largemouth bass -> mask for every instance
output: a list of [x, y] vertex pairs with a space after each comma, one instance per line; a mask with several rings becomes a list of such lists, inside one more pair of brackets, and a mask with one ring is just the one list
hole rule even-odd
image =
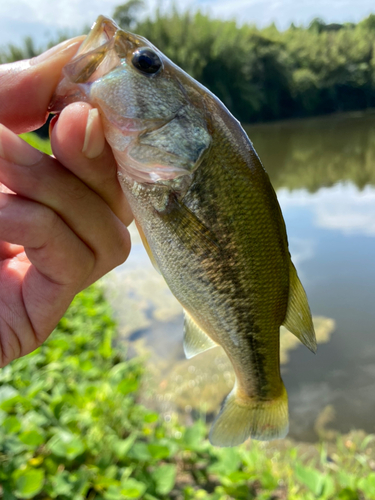
[[60, 112], [67, 103], [83, 100], [98, 108], [102, 118], [106, 137], [117, 160], [119, 179], [130, 204], [145, 246], [154, 265], [160, 272], [185, 311], [184, 350], [188, 358], [219, 344], [223, 347], [233, 366], [236, 378], [235, 386], [224, 402], [210, 432], [210, 440], [214, 445], [229, 446], [240, 444], [249, 437], [261, 440], [283, 438], [288, 433], [288, 412], [287, 393], [280, 375], [279, 362], [279, 329], [282, 324], [294, 334], [312, 351], [316, 350], [315, 335], [306, 296], [290, 257], [285, 226], [275, 193], [257, 154], [240, 124], [214, 95], [178, 67], [144, 38], [121, 30], [111, 19], [100, 16], [78, 53], [64, 69], [63, 76], [51, 104], [51, 111]]

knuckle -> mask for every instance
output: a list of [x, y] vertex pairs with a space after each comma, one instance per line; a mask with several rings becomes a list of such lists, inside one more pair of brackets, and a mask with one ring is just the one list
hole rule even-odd
[[115, 260], [115, 267], [124, 263], [127, 259], [130, 253], [131, 248], [131, 244], [130, 235], [127, 229], [124, 226], [123, 230], [118, 232], [118, 239], [116, 247], [115, 257], [114, 262]]

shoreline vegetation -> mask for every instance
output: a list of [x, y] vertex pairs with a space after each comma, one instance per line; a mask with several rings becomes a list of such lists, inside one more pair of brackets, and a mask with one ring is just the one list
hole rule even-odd
[[[315, 19], [306, 27], [291, 25], [286, 31], [279, 31], [274, 25], [261, 29], [249, 24], [239, 25], [234, 21], [215, 19], [200, 12], [180, 12], [175, 8], [167, 13], [158, 9], [152, 17], [140, 19], [141, 0], [131, 0], [115, 9], [113, 16], [121, 26], [146, 37], [177, 64], [217, 95], [242, 123], [253, 123], [315, 116], [350, 111], [362, 110], [375, 107], [375, 13], [358, 23], [326, 24], [322, 19]], [[0, 51], [0, 64], [35, 56], [47, 47], [37, 48], [31, 38], [26, 38], [23, 46], [8, 45]], [[50, 46], [73, 34], [61, 33]]]
[[127, 359], [125, 348], [116, 337], [116, 326], [100, 285], [94, 285], [79, 294], [49, 340], [35, 352], [14, 362], [0, 372], [0, 499], [112, 500], [133, 499], [156, 500], [226, 500], [230, 499], [287, 500], [312, 500], [316, 499], [375, 500], [375, 436], [356, 430], [344, 436], [334, 432], [322, 435], [319, 443], [296, 443], [289, 439], [268, 443], [252, 441], [233, 449], [212, 447], [207, 440], [207, 426], [201, 419], [188, 428], [173, 418], [168, 421], [139, 403], [143, 372], [142, 364], [137, 358]]

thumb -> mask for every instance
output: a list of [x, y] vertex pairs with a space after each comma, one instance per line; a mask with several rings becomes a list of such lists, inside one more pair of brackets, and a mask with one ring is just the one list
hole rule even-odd
[[61, 75], [62, 69], [75, 54], [85, 37], [79, 36], [65, 41], [33, 59], [20, 61], [8, 64], [0, 65], [0, 122], [16, 133], [26, 132], [38, 128], [45, 123], [48, 114], [47, 108]]

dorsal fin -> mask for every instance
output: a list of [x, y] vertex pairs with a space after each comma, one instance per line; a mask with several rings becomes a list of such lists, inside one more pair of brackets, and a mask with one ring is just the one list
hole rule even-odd
[[290, 275], [289, 298], [286, 316], [283, 325], [314, 353], [316, 352], [317, 347], [314, 328], [312, 321], [311, 314], [305, 291], [298, 277], [297, 272], [292, 262], [290, 262]]
[[143, 230], [136, 220], [135, 219], [136, 226], [141, 237], [142, 241], [143, 244], [149, 257], [151, 262], [158, 273], [161, 274], [160, 270], [153, 254], [151, 250], [150, 246], [144, 233]]
[[188, 313], [184, 309], [184, 340], [183, 345], [186, 358], [189, 359], [200, 353], [210, 349], [217, 346], [217, 344], [198, 326]]

